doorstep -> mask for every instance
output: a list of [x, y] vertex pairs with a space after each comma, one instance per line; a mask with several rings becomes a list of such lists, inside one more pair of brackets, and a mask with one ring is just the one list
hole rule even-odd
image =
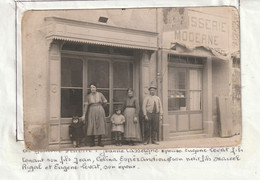
[[68, 147], [64, 147], [59, 150], [65, 150], [65, 151], [69, 150], [73, 151], [88, 150], [105, 150], [110, 149], [108, 150], [119, 149], [162, 149], [183, 148], [202, 148], [221, 147], [225, 147], [238, 146], [240, 142], [241, 138], [240, 135], [235, 135], [235, 136], [227, 138], [214, 137], [210, 138], [206, 138], [188, 139], [178, 139], [166, 141], [160, 141], [158, 145], [151, 144], [145, 145], [141, 143], [134, 145], [136, 146], [124, 145], [120, 146], [112, 145], [107, 145], [103, 147], [95, 146], [96, 147], [91, 147], [85, 146], [78, 148]]

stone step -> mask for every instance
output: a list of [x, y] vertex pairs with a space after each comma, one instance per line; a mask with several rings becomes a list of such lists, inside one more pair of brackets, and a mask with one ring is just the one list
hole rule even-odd
[[197, 139], [206, 138], [207, 135], [203, 133], [198, 133], [200, 134], [182, 134], [174, 135], [170, 136], [169, 140], [171, 141], [172, 140], [178, 140], [193, 139]]

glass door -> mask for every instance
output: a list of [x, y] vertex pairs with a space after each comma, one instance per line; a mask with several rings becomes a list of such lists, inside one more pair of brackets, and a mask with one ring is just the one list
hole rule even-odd
[[198, 68], [186, 67], [177, 67], [169, 66], [168, 73], [168, 105], [169, 119], [171, 127], [171, 131], [172, 133], [176, 132], [180, 132], [196, 130], [202, 130], [202, 74], [202, 70]]
[[[111, 123], [110, 118], [114, 112], [115, 108], [122, 106], [126, 97], [128, 88], [133, 88], [133, 61], [122, 60], [116, 59], [98, 59], [88, 58], [86, 64], [87, 62], [87, 84], [94, 82], [97, 84], [97, 90], [104, 95], [108, 102], [106, 106], [104, 106], [106, 117], [106, 131], [105, 140], [110, 141], [112, 137], [111, 134]], [[88, 90], [86, 94], [90, 92], [88, 86], [87, 88]]]

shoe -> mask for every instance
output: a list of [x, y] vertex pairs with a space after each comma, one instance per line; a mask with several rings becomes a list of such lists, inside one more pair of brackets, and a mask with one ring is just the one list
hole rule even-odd
[[94, 147], [95, 145], [95, 136], [91, 135], [93, 136], [89, 136], [91, 137], [90, 146], [90, 147]]
[[97, 144], [99, 145], [97, 146], [104, 147], [104, 144], [100, 143]]
[[101, 141], [102, 137], [100, 134], [98, 137], [98, 146], [103, 147], [104, 147], [104, 143], [103, 145]]
[[159, 145], [159, 143], [158, 143], [154, 141], [153, 140], [152, 144]]
[[94, 147], [95, 145], [95, 143], [93, 142], [92, 143], [91, 142], [89, 146], [91, 147]]

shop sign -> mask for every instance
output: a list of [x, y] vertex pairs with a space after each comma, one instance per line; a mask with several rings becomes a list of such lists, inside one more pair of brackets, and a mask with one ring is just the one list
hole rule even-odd
[[[183, 12], [182, 14], [175, 13], [174, 21], [168, 19], [172, 19], [168, 16], [173, 15], [173, 13], [168, 13], [167, 21], [165, 21], [166, 18], [164, 17], [163, 42], [164, 48], [170, 48], [171, 44], [177, 42], [184, 45], [188, 47], [192, 47], [203, 46], [212, 48], [217, 49], [220, 51], [224, 51], [228, 49], [229, 43], [229, 28], [228, 24], [229, 20], [225, 17], [213, 15], [197, 11], [188, 9], [187, 12]], [[177, 19], [182, 20], [180, 25], [176, 25]]]

